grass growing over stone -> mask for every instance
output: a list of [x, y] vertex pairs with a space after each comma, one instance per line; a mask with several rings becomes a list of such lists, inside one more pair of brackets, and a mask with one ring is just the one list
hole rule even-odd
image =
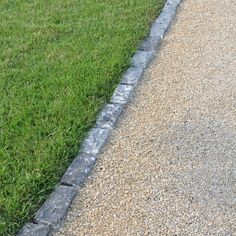
[[102, 106], [110, 97], [120, 79], [139, 43], [147, 33], [150, 25], [163, 5], [164, 0], [52, 0], [48, 1], [40, 0], [1, 0], [0, 5], [0, 137], [0, 235], [14, 235], [24, 222], [31, 219], [38, 207], [45, 199], [55, 186], [65, 170], [78, 151], [78, 147]]

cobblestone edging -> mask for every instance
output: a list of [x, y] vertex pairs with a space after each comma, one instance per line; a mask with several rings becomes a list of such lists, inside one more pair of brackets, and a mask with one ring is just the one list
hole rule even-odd
[[151, 28], [150, 34], [140, 46], [139, 49], [133, 57], [131, 61], [131, 67], [124, 73], [120, 83], [115, 90], [110, 101], [102, 110], [98, 117], [95, 125], [89, 132], [81, 147], [80, 153], [71, 164], [60, 181], [60, 185], [56, 188], [46, 201], [39, 209], [36, 214], [32, 223], [26, 223], [17, 235], [18, 236], [50, 236], [60, 228], [74, 198], [88, 176], [91, 172], [101, 150], [105, 144], [120, 115], [129, 101], [135, 88], [142, 76], [144, 70], [148, 65], [154, 56], [159, 45], [172, 21], [175, 16], [181, 0], [167, 0], [161, 13], [153, 24]]

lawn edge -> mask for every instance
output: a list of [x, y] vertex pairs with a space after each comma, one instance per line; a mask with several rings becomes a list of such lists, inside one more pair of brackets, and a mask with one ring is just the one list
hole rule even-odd
[[85, 182], [87, 178], [91, 173], [98, 157], [107, 141], [112, 130], [114, 129], [119, 117], [129, 102], [135, 88], [142, 77], [144, 70], [149, 64], [153, 58], [157, 53], [158, 48], [177, 12], [178, 7], [182, 0], [167, 0], [161, 12], [154, 23], [152, 25], [149, 36], [142, 42], [138, 50], [131, 60], [130, 67], [123, 75], [121, 81], [116, 88], [110, 101], [104, 107], [98, 116], [94, 127], [88, 132], [87, 136], [81, 146], [80, 152], [76, 158], [73, 161], [63, 176], [58, 186], [39, 209], [36, 213], [33, 222], [27, 223], [21, 228], [17, 236], [51, 236], [55, 232], [59, 230], [65, 218], [74, 199]]

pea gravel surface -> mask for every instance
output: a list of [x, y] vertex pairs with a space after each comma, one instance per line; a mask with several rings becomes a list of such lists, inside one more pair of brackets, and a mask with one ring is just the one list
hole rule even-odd
[[75, 201], [63, 227], [57, 236], [106, 235], [207, 235], [232, 236], [236, 234], [236, 72], [236, 0], [184, 0], [176, 20], [165, 39], [155, 59], [145, 73], [142, 81], [136, 90], [133, 100], [124, 113], [112, 135], [108, 144], [101, 155], [93, 173]]

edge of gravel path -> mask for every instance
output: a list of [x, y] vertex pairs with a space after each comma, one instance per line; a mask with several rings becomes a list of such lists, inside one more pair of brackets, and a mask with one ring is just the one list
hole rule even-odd
[[160, 14], [152, 26], [149, 35], [141, 44], [138, 50], [131, 60], [130, 67], [123, 75], [121, 81], [116, 88], [110, 101], [104, 107], [98, 117], [94, 127], [89, 131], [81, 147], [79, 155], [75, 158], [63, 176], [58, 187], [56, 188], [36, 213], [33, 222], [25, 224], [16, 236], [50, 236], [60, 228], [68, 212], [73, 200], [89, 175], [90, 175], [98, 157], [102, 149], [106, 143], [111, 132], [114, 128], [117, 122], [119, 117], [132, 97], [133, 91], [142, 77], [144, 69], [147, 67], [155, 55], [158, 48], [162, 40], [177, 12], [177, 9], [182, 0], [167, 0]]

